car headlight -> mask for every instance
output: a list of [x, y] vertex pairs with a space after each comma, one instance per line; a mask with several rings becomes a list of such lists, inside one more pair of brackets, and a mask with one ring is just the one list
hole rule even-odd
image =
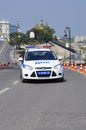
[[32, 66], [24, 65], [23, 66], [24, 68], [30, 70], [34, 69], [33, 68]]
[[62, 67], [62, 64], [57, 64], [59, 65], [56, 65], [55, 64], [54, 69], [58, 69]]

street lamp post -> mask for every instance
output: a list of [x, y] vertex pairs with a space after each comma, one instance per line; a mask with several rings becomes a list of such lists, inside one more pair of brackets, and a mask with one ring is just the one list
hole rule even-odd
[[69, 47], [70, 51], [69, 49], [70, 53], [70, 66], [71, 64], [71, 29], [68, 25], [65, 29], [65, 32], [64, 30], [65, 35], [63, 35], [67, 37], [67, 29], [68, 31], [68, 35], [69, 43]]

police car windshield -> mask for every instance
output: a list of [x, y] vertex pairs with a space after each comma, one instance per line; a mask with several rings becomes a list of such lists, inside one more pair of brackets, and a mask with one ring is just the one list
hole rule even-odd
[[26, 61], [31, 60], [56, 60], [57, 58], [53, 51], [28, 51], [30, 52], [26, 52], [25, 56], [25, 60], [28, 60]]

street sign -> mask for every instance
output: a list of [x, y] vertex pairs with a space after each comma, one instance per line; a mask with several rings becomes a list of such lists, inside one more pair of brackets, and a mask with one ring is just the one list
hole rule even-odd
[[34, 32], [30, 32], [30, 38], [35, 38], [35, 33]]
[[66, 43], [66, 48], [69, 48], [69, 43]]

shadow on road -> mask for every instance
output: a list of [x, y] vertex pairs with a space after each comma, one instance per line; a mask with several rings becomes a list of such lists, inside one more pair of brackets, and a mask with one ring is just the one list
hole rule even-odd
[[67, 81], [65, 79], [62, 81], [61, 81], [58, 79], [59, 80], [55, 79], [51, 80], [52, 79], [48, 80], [26, 80], [22, 83], [26, 83], [37, 84], [44, 84], [48, 83], [46, 84], [51, 83], [61, 83], [61, 84]]

